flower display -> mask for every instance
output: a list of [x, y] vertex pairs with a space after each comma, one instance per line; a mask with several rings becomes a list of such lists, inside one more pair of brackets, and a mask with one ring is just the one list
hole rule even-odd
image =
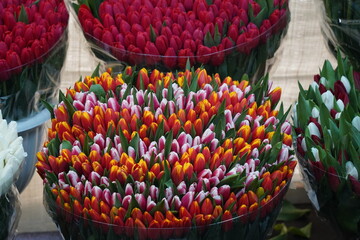
[[60, 73], [65, 57], [67, 46], [67, 26], [69, 16], [65, 4], [63, 0], [45, 0], [41, 1], [31, 0], [17, 0], [13, 1], [3, 0], [0, 4], [0, 106], [5, 118], [9, 120], [18, 120], [26, 117], [39, 110], [42, 106], [39, 99], [50, 101], [54, 98], [57, 91], [60, 80]]
[[310, 199], [321, 215], [325, 217], [339, 227], [346, 240], [359, 235], [359, 224], [360, 185], [358, 173], [360, 169], [359, 160], [360, 147], [359, 142], [360, 121], [359, 112], [359, 91], [355, 86], [352, 69], [349, 61], [343, 59], [338, 55], [338, 67], [334, 70], [330, 63], [326, 61], [319, 75], [316, 75], [308, 90], [304, 90], [300, 85], [300, 92], [294, 113], [295, 141], [297, 151], [307, 186]]
[[291, 127], [282, 108], [275, 110], [281, 94], [281, 88], [269, 89], [267, 78], [263, 78], [257, 85], [251, 86], [246, 78], [240, 81], [227, 77], [222, 82], [218, 74], [211, 76], [203, 69], [173, 73], [142, 69], [137, 72], [128, 66], [125, 71], [113, 77], [108, 71], [75, 83], [73, 89], [68, 89], [66, 95], [61, 94], [61, 102], [52, 109], [52, 125], [48, 132], [48, 138], [42, 151], [37, 154], [38, 160], [36, 165], [39, 175], [44, 179], [45, 203], [51, 216], [60, 227], [65, 238], [86, 238], [92, 236], [98, 239], [112, 237], [127, 239], [163, 239], [184, 237], [197, 239], [218, 238], [220, 234], [230, 238], [235, 234], [262, 239], [272, 225], [281, 206], [280, 202], [292, 177], [296, 162], [291, 148], [292, 142]]
[[0, 112], [0, 206], [1, 204], [0, 213], [0, 222], [2, 227], [0, 229], [0, 238], [5, 239], [13, 234], [19, 219], [19, 213], [20, 209], [18, 198], [18, 193], [16, 189], [13, 185], [17, 178], [20, 172], [20, 169], [24, 161], [26, 154], [22, 145], [22, 138], [17, 135], [16, 122], [11, 122], [8, 124], [2, 117], [1, 110]]
[[321, 0], [320, 3], [321, 8], [323, 17], [321, 27], [323, 35], [326, 40], [327, 41], [331, 51], [335, 53], [338, 47], [348, 58], [356, 71], [360, 71], [360, 60], [359, 62], [360, 54], [360, 45], [359, 41], [360, 37], [360, 27], [358, 23], [360, 19], [360, 0], [343, 1], [325, 0]]
[[107, 0], [78, 0], [74, 5], [78, 20], [94, 52], [103, 60], [111, 60], [116, 59], [131, 65], [144, 66], [148, 68], [155, 68], [165, 71], [172, 71], [176, 69], [184, 70], [188, 59], [193, 67], [204, 66], [209, 73], [219, 73], [222, 78], [229, 76], [239, 79], [246, 73], [251, 77], [255, 76], [261, 68], [265, 68], [266, 59], [273, 57], [285, 32], [290, 16], [287, 0], [283, 1], [266, 0], [262, 1], [246, 0], [224, 1], [186, 0], [158, 1], [150, 0], [142, 1], [138, 0], [132, 1], [123, 0], [119, 1]]

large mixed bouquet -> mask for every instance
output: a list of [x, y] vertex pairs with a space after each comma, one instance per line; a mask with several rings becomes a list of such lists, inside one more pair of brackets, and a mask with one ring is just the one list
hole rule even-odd
[[346, 240], [360, 235], [360, 184], [359, 179], [360, 163], [359, 159], [360, 151], [360, 110], [359, 106], [360, 96], [359, 90], [355, 86], [353, 78], [352, 66], [338, 55], [338, 65], [335, 71], [327, 60], [319, 75], [315, 75], [314, 81], [307, 91], [300, 86], [300, 92], [294, 113], [295, 142], [298, 155], [308, 189], [308, 196], [320, 214], [338, 226]]
[[322, 28], [322, 32], [325, 38], [328, 42], [330, 49], [335, 53], [338, 47], [349, 59], [353, 66], [355, 71], [360, 71], [360, 22], [360, 1], [358, 0], [341, 1], [333, 0], [320, 0], [320, 2], [323, 18]]
[[22, 138], [17, 136], [17, 126], [16, 122], [11, 122], [8, 124], [2, 117], [1, 110], [0, 113], [0, 207], [0, 239], [7, 239], [7, 237], [12, 237], [16, 228], [20, 215], [20, 207], [18, 197], [18, 192], [13, 185], [17, 178], [20, 172], [20, 169], [24, 161], [26, 154], [24, 151], [22, 144]]
[[196, 67], [203, 65], [209, 73], [219, 73], [222, 78], [229, 76], [240, 79], [245, 73], [252, 77], [257, 74], [261, 76], [266, 66], [266, 60], [274, 56], [286, 31], [290, 16], [287, 0], [282, 1], [276, 0], [228, 0], [224, 1], [216, 0], [159, 0], [134, 1], [124, 0], [117, 1], [111, 0], [77, 0], [73, 5], [86, 38], [97, 56], [104, 60], [111, 60], [116, 59], [131, 65], [144, 66], [148, 68], [157, 68], [164, 71], [172, 71], [176, 69], [184, 70], [188, 60]]
[[287, 114], [275, 108], [281, 93], [281, 88], [270, 89], [267, 78], [263, 78], [257, 85], [251, 86], [246, 78], [238, 81], [228, 77], [222, 81], [218, 74], [211, 76], [203, 69], [173, 73], [165, 73], [155, 70], [150, 73], [143, 69], [138, 72], [128, 66], [124, 72], [113, 77], [109, 72], [87, 77], [82, 81], [76, 82], [73, 89], [68, 89], [66, 95], [61, 94], [61, 102], [52, 109], [52, 125], [48, 132], [48, 138], [42, 151], [37, 154], [38, 160], [36, 166], [39, 174], [44, 180], [44, 204], [66, 239], [74, 238], [85, 239], [161, 239], [178, 238], [201, 239], [232, 239], [236, 237], [244, 239], [264, 239], [275, 220], [281, 205], [281, 201], [291, 180], [296, 163], [292, 149], [291, 124], [285, 120]]
[[40, 1], [36, 0], [4, 0], [0, 2], [0, 108], [5, 118], [9, 120], [19, 120], [39, 111], [42, 107], [40, 100], [53, 101], [60, 83], [60, 72], [64, 61], [67, 48], [67, 35], [68, 13], [65, 4], [63, 0], [44, 0]]

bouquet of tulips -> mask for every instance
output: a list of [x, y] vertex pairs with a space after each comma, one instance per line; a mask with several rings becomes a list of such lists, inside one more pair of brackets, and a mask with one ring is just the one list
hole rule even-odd
[[348, 58], [356, 71], [360, 71], [360, 23], [359, 25], [360, 17], [360, 0], [339, 1], [333, 0], [320, 0], [320, 4], [323, 16], [322, 33], [328, 44], [332, 52], [337, 52], [335, 51], [338, 47]]
[[116, 59], [130, 65], [144, 66], [148, 68], [155, 68], [165, 71], [184, 70], [188, 59], [193, 67], [203, 66], [210, 74], [219, 73], [222, 78], [229, 76], [240, 79], [244, 73], [252, 77], [258, 73], [261, 77], [266, 67], [266, 60], [273, 57], [286, 31], [290, 16], [287, 0], [237, 0], [233, 1], [209, 0], [149, 0], [143, 1], [115, 0], [77, 0], [73, 5], [79, 22], [92, 49], [99, 58], [107, 61]]
[[82, 81], [76, 82], [73, 89], [68, 89], [66, 95], [60, 94], [61, 102], [53, 108], [49, 107], [52, 113], [52, 124], [42, 151], [38, 153], [37, 171], [44, 181], [44, 199], [45, 206], [66, 239], [76, 238], [83, 239], [162, 239], [177, 238], [200, 239], [231, 239], [235, 236], [250, 239], [264, 239], [275, 220], [280, 208], [282, 199], [291, 180], [296, 162], [291, 148], [292, 142], [291, 127], [282, 108], [274, 109], [280, 97], [281, 89], [269, 90], [267, 78], [263, 78], [254, 88], [246, 78], [238, 81], [228, 77], [222, 81], [218, 73], [210, 77], [205, 69], [189, 70], [176, 73], [153, 70], [150, 74], [145, 68], [137, 71], [128, 66], [123, 73], [113, 76], [110, 71], [88, 77]]
[[17, 226], [21, 214], [18, 192], [14, 185], [15, 182], [20, 173], [20, 169], [24, 161], [26, 154], [24, 151], [22, 144], [22, 137], [18, 137], [17, 132], [17, 126], [16, 122], [10, 122], [9, 124], [2, 118], [2, 114], [0, 110], [0, 183], [0, 226], [1, 224], [0, 233], [0, 239], [11, 239]]
[[360, 110], [359, 106], [360, 94], [354, 83], [352, 67], [348, 61], [338, 55], [338, 67], [334, 70], [330, 63], [326, 61], [319, 75], [315, 75], [314, 81], [306, 92], [300, 84], [300, 92], [294, 113], [295, 140], [296, 148], [307, 186], [309, 198], [320, 214], [339, 227], [345, 239], [349, 239], [360, 236], [360, 185], [359, 178], [360, 164], [359, 160], [360, 152]]
[[40, 100], [53, 101], [60, 83], [60, 72], [65, 59], [67, 47], [67, 26], [69, 17], [65, 4], [63, 0], [44, 0], [40, 1], [32, 0], [4, 0], [0, 2], [0, 108], [5, 118], [9, 120], [19, 120], [39, 111], [42, 107]]

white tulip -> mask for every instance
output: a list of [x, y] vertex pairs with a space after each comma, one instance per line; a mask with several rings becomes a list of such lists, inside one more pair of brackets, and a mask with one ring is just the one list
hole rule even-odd
[[319, 85], [315, 82], [313, 82], [312, 81], [311, 86], [316, 93], [317, 88], [318, 89], [319, 89]]
[[327, 79], [325, 77], [321, 77], [320, 79], [320, 83], [326, 87], [327, 85]]
[[360, 117], [359, 116], [355, 116], [352, 121], [352, 125], [359, 131], [360, 131]]
[[313, 147], [312, 146], [311, 151], [314, 157], [316, 162], [319, 162], [320, 161], [319, 152], [317, 148]]
[[312, 110], [311, 114], [313, 118], [319, 118], [320, 114], [319, 113], [319, 109], [317, 107], [313, 107]]
[[17, 130], [17, 126], [16, 122], [11, 122], [7, 124], [6, 120], [2, 119], [2, 115], [0, 110], [0, 196], [7, 192], [18, 176], [20, 168], [20, 166], [24, 160], [26, 154], [24, 151], [22, 143], [23, 140], [22, 137], [18, 137]]
[[351, 89], [350, 83], [348, 79], [344, 76], [342, 76], [340, 80], [343, 84], [346, 89], [347, 93], [349, 93]]
[[322, 94], [321, 97], [324, 104], [325, 104], [329, 111], [332, 109], [333, 109], [334, 103], [334, 96], [331, 92], [331, 91], [328, 90]]
[[343, 111], [345, 106], [342, 100], [340, 99], [338, 99], [336, 103], [338, 104], [336, 105], [340, 108], [339, 109], [341, 113]]
[[347, 161], [345, 166], [346, 168], [346, 174], [349, 175], [353, 176], [356, 179], [358, 179], [358, 172], [354, 165], [351, 161]]
[[309, 128], [310, 135], [314, 135], [320, 138], [321, 136], [320, 132], [318, 128], [315, 123], [311, 122], [308, 124], [308, 130]]

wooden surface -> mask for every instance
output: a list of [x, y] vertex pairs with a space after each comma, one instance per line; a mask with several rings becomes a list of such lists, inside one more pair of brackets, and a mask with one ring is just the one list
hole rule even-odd
[[[282, 97], [285, 107], [291, 106], [294, 102], [298, 94], [297, 82], [299, 81], [306, 86], [312, 81], [314, 74], [318, 73], [319, 69], [322, 65], [325, 59], [329, 59], [333, 64], [335, 60], [326, 48], [320, 32], [318, 15], [315, 4], [315, 0], [290, 0], [290, 6], [292, 17], [287, 35], [283, 42], [280, 50], [277, 54], [277, 58], [275, 62], [275, 66], [271, 69], [270, 78], [273, 82], [273, 87], [278, 86], [282, 87]], [[36, 172], [29, 185], [21, 195], [22, 213], [18, 229], [19, 233], [55, 231], [56, 227], [45, 211], [42, 201], [42, 181]], [[75, 26], [75, 22], [71, 18], [70, 27], [70, 40], [66, 63], [63, 70], [61, 88], [64, 89], [70, 86], [82, 76], [89, 75], [98, 63], [92, 56], [89, 51], [79, 29]], [[304, 196], [300, 177], [297, 173], [294, 177], [288, 196], [294, 201], [302, 201], [307, 199]]]

